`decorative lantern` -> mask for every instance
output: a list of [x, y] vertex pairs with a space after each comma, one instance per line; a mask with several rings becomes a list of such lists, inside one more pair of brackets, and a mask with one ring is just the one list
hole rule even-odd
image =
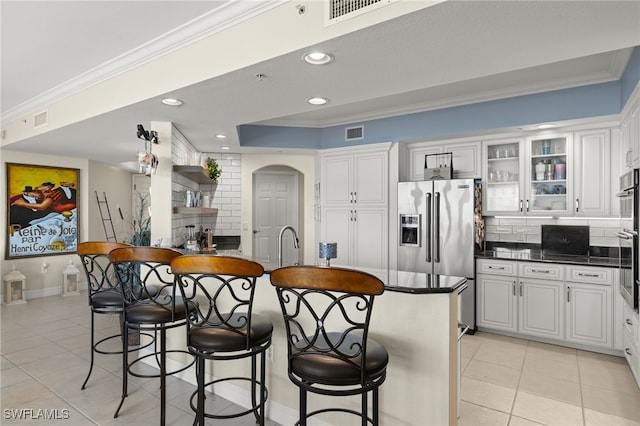
[[5, 304], [22, 304], [27, 303], [25, 287], [26, 285], [26, 276], [16, 269], [15, 264], [12, 264], [11, 271], [4, 276], [3, 279], [6, 285], [6, 289]]
[[70, 260], [63, 272], [64, 279], [63, 288], [63, 296], [78, 295], [79, 293], [79, 269], [75, 266], [71, 260]]
[[329, 267], [331, 258], [337, 258], [337, 242], [319, 242], [319, 257], [326, 260], [326, 266]]

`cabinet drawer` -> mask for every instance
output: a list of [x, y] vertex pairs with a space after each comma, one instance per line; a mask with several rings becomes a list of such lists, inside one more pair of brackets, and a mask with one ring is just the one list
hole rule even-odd
[[519, 276], [522, 277], [541, 279], [558, 280], [562, 281], [564, 278], [564, 269], [563, 265], [532, 262], [521, 262], [519, 268]]
[[478, 259], [477, 264], [477, 273], [497, 275], [516, 276], [517, 274], [517, 262], [504, 261], [485, 259]]
[[567, 276], [565, 280], [575, 282], [596, 284], [609, 285], [613, 285], [614, 269], [609, 268], [589, 267], [570, 265], [565, 268], [567, 268]]

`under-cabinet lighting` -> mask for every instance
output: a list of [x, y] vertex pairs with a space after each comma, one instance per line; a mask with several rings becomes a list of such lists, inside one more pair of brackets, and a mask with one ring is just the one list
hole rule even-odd
[[214, 136], [218, 139], [225, 139], [226, 137], [226, 135], [222, 134], [217, 134]]
[[228, 146], [221, 146], [221, 149], [224, 150], [228, 150], [231, 148]]
[[537, 126], [537, 128], [542, 130], [543, 129], [547, 129], [557, 127], [557, 125], [552, 123], [548, 124], [542, 124]]

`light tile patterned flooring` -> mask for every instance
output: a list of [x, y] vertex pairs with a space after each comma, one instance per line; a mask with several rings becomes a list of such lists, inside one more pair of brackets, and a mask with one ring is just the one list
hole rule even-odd
[[[120, 356], [97, 355], [98, 361], [86, 390], [79, 390], [88, 368], [90, 318], [85, 292], [78, 296], [31, 299], [26, 305], [0, 306], [0, 348], [1, 360], [0, 383], [0, 424], [5, 425], [155, 425], [159, 424], [159, 392], [157, 379], [132, 378], [129, 395], [118, 418], [113, 420], [113, 413], [119, 401], [121, 387]], [[640, 392], [623, 358], [610, 356], [479, 332], [472, 336], [464, 336], [462, 343], [462, 397], [459, 425], [464, 426], [530, 426], [534, 425], [591, 426], [640, 426]], [[168, 425], [191, 425], [193, 419], [188, 400], [195, 387], [176, 378], [168, 378]], [[33, 409], [28, 415], [35, 417], [42, 414], [38, 409], [58, 410], [54, 413], [69, 419], [51, 421], [12, 419], [10, 409]], [[96, 315], [98, 334], [105, 336], [118, 329], [117, 316]], [[229, 401], [211, 397], [212, 411], [228, 411], [234, 408]], [[255, 424], [251, 415], [237, 419], [209, 424], [242, 426]]]
[[502, 425], [519, 426], [545, 425], [580, 426], [623, 426], [640, 425], [640, 391], [624, 358], [480, 332], [464, 337], [462, 343], [462, 399], [459, 426], [484, 425], [498, 426]]

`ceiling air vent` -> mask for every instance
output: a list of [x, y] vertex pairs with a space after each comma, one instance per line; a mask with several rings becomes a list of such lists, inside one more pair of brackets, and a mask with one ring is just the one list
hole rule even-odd
[[364, 130], [363, 126], [358, 126], [356, 127], [350, 127], [345, 129], [345, 141], [360, 140], [364, 138], [363, 134]]
[[48, 125], [48, 111], [44, 111], [42, 112], [34, 115], [34, 128], [37, 128]]
[[397, 0], [326, 0], [327, 9], [326, 20], [326, 24], [334, 24], [341, 21], [358, 15], [388, 4]]

